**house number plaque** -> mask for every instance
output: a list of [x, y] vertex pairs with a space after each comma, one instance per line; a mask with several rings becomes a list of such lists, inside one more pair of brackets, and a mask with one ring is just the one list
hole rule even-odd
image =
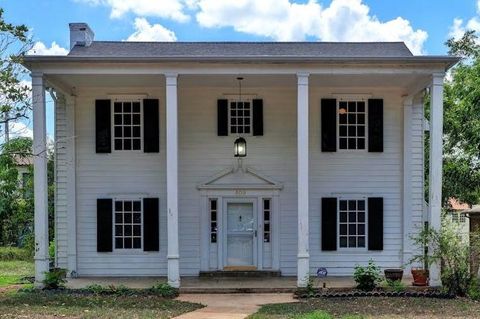
[[236, 190], [235, 193], [237, 195], [246, 195], [246, 190]]

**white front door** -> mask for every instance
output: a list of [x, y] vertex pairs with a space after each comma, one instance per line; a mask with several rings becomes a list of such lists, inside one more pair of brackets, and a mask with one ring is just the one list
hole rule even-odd
[[257, 267], [257, 260], [256, 256], [257, 252], [257, 222], [255, 205], [254, 201], [227, 201], [226, 206], [226, 225], [225, 248], [226, 252], [225, 257], [225, 265], [228, 267], [243, 267], [248, 266], [253, 267]]

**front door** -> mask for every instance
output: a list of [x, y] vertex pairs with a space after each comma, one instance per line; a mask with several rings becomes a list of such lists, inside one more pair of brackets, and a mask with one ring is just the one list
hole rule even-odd
[[257, 264], [256, 251], [257, 222], [254, 201], [242, 202], [227, 201], [226, 206], [226, 246], [225, 244], [226, 250], [226, 269], [255, 269]]

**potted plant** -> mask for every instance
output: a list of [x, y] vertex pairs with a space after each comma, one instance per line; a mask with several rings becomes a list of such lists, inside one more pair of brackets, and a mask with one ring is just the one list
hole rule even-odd
[[410, 259], [409, 264], [422, 265], [422, 267], [412, 267], [411, 272], [413, 279], [413, 286], [427, 286], [429, 283], [429, 272], [428, 268], [435, 262], [439, 260], [439, 255], [434, 253], [437, 251], [435, 245], [438, 241], [438, 232], [427, 226], [419, 233], [411, 238], [414, 245], [418, 248], [414, 250], [419, 252]]
[[390, 269], [385, 269], [384, 272], [386, 280], [395, 281], [401, 281], [403, 276], [403, 269], [399, 268], [392, 268]]
[[428, 269], [427, 269], [412, 267], [411, 271], [413, 278], [413, 286], [427, 286], [428, 284], [429, 277], [429, 273]]

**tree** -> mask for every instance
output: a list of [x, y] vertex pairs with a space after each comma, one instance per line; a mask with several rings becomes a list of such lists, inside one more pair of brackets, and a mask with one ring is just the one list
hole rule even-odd
[[450, 39], [446, 43], [449, 49], [449, 54], [462, 57], [462, 61], [453, 69], [451, 81], [446, 81], [444, 96], [444, 144], [443, 193], [444, 203], [448, 203], [448, 198], [454, 197], [468, 204], [480, 204], [480, 47], [477, 35], [472, 31], [467, 31], [460, 40]]
[[0, 135], [4, 135], [4, 140], [8, 141], [9, 137], [8, 132], [8, 124], [9, 122], [27, 118], [30, 110], [30, 88], [21, 81], [22, 76], [26, 71], [20, 64], [24, 56], [32, 46], [32, 42], [28, 34], [28, 28], [24, 25], [14, 25], [5, 21], [3, 16], [4, 10], [0, 8]]

